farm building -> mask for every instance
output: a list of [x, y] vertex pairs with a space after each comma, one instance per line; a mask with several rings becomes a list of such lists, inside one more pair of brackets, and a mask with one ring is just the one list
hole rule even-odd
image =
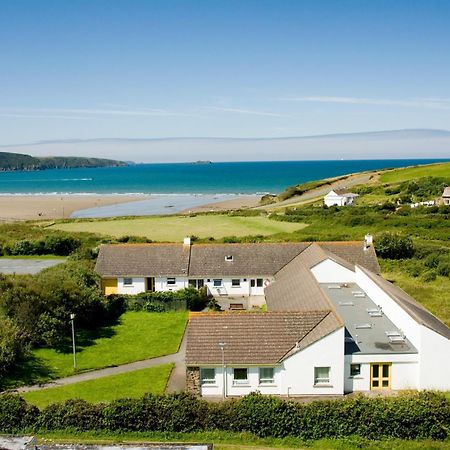
[[444, 205], [450, 205], [450, 186], [449, 186], [445, 188], [441, 198]]
[[329, 192], [324, 198], [324, 204], [327, 206], [344, 206], [353, 204], [355, 198], [359, 196], [358, 194], [352, 193], [344, 189], [334, 189]]

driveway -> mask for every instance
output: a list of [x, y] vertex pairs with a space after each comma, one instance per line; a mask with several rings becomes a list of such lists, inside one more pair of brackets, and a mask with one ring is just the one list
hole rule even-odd
[[65, 261], [65, 258], [57, 259], [46, 259], [32, 258], [28, 259], [10, 258], [0, 258], [0, 273], [7, 274], [36, 274], [46, 268], [54, 266], [61, 263]]

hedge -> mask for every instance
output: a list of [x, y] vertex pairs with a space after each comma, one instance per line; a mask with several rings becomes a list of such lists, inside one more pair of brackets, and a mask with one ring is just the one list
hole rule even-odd
[[51, 405], [40, 411], [17, 395], [7, 394], [0, 396], [0, 433], [55, 431], [98, 431], [105, 430], [119, 432], [133, 431], [142, 432], [189, 432], [211, 430], [249, 432], [261, 437], [281, 437], [294, 436], [305, 440], [354, 436], [369, 439], [425, 439], [446, 440], [450, 435], [450, 400], [442, 393], [428, 391], [400, 394], [396, 396], [371, 398], [361, 395], [340, 400], [316, 401], [306, 404], [254, 393], [240, 399], [211, 403], [186, 393], [163, 395], [146, 395], [139, 399], [120, 399], [107, 404], [90, 404], [81, 400], [70, 400], [63, 403]]

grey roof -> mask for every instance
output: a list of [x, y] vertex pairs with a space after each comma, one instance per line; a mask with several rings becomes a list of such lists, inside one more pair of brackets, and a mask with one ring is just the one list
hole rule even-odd
[[222, 364], [222, 355], [219, 343], [225, 342], [224, 355], [225, 364], [275, 364], [343, 326], [342, 322], [332, 311], [311, 311], [307, 312], [279, 313], [274, 312], [262, 313], [191, 313], [187, 329], [187, 340], [186, 363], [189, 366]]
[[315, 265], [328, 258], [328, 254], [318, 244], [312, 244], [303, 252], [295, 258], [275, 275], [275, 280], [265, 290], [265, 294], [267, 309], [271, 311], [298, 311], [321, 310], [329, 310], [332, 306], [329, 300], [324, 294], [310, 269]]
[[450, 185], [449, 187], [445, 187], [444, 191], [442, 195], [442, 197], [447, 197], [445, 198], [449, 197], [450, 199]]
[[416, 301], [404, 291], [402, 289], [381, 277], [362, 267], [359, 268], [382, 289], [417, 322], [440, 334], [450, 340], [450, 328]]
[[[347, 283], [343, 285], [332, 283], [322, 283], [321, 286], [325, 294], [331, 300], [339, 315], [345, 323], [347, 338], [352, 337], [353, 343], [346, 339], [345, 350], [345, 354], [376, 354], [399, 353], [417, 353], [416, 349], [406, 337], [404, 342], [392, 343], [387, 336], [386, 332], [401, 332], [385, 314], [370, 316], [368, 310], [377, 310], [378, 306], [374, 302], [366, 293], [365, 296], [356, 296], [352, 293], [359, 292], [364, 292], [356, 283]], [[366, 328], [356, 328], [362, 324], [371, 326]]]
[[113, 245], [101, 245], [95, 269], [102, 277], [120, 276], [186, 276], [188, 272], [190, 251], [189, 246], [185, 246], [178, 244], [117, 244]]
[[338, 195], [348, 197], [356, 197], [360, 195], [351, 192], [344, 188], [340, 188], [342, 189], [333, 189], [329, 192], [333, 192], [337, 194]]
[[[308, 247], [308, 243], [260, 243], [256, 244], [203, 244], [193, 245], [191, 249], [191, 256], [189, 270], [189, 275], [194, 277], [199, 276], [211, 277], [215, 276], [256, 275], [263, 276], [272, 275], [288, 263], [300, 253]], [[233, 261], [226, 261], [225, 256], [231, 256]]]
[[[185, 246], [181, 244], [127, 244], [101, 245], [95, 270], [103, 277], [122, 276], [180, 276], [187, 275], [193, 277], [237, 276], [271, 276], [276, 273], [311, 245], [310, 243], [299, 242], [291, 243], [220, 244], [195, 244], [191, 246]], [[372, 247], [365, 251], [362, 242], [321, 242], [315, 244], [343, 259], [349, 264], [359, 264], [379, 274], [379, 267], [376, 255]], [[226, 261], [225, 256], [232, 256], [232, 261]]]

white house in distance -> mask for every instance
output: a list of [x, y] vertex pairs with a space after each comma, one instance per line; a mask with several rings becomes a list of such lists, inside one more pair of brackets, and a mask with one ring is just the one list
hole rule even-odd
[[359, 196], [358, 194], [352, 193], [344, 189], [332, 189], [324, 198], [324, 204], [327, 206], [344, 206], [353, 204], [355, 198]]
[[445, 188], [441, 198], [444, 205], [450, 205], [450, 186], [449, 186]]
[[[101, 247], [97, 268], [104, 280], [116, 279], [115, 292], [129, 292], [125, 278], [132, 278], [131, 284], [139, 283], [139, 289], [178, 289], [183, 286], [205, 284], [218, 298], [240, 299], [245, 308], [251, 309], [257, 303], [266, 305], [267, 313], [260, 310], [191, 313], [187, 327], [186, 374], [187, 390], [206, 397], [241, 396], [253, 391], [282, 396], [342, 395], [349, 392], [415, 389], [450, 390], [450, 329], [402, 290], [382, 278], [369, 234], [363, 242], [252, 244], [169, 244], [108, 245]], [[214, 280], [221, 280], [221, 287], [231, 280], [224, 292], [216, 289]], [[234, 298], [232, 288], [239, 290]], [[115, 285], [109, 280], [106, 286]], [[255, 303], [248, 300], [258, 298]]]

